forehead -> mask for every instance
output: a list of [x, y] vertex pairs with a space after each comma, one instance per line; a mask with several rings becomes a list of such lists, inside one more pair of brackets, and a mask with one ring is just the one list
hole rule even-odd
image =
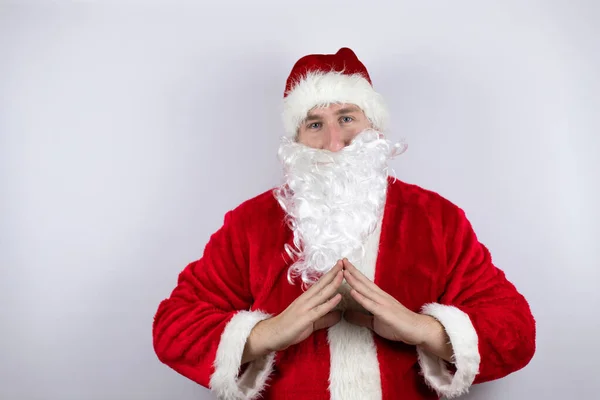
[[308, 112], [307, 116], [324, 116], [334, 114], [341, 112], [348, 113], [362, 113], [362, 110], [356, 105], [348, 103], [334, 103], [332, 104], [324, 105], [315, 107]]

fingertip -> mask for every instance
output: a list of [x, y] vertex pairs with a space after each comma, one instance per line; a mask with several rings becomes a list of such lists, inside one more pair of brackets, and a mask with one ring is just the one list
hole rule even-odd
[[329, 271], [328, 273], [335, 276], [338, 272], [342, 271], [342, 268], [340, 268], [340, 264], [338, 263], [336, 263]]

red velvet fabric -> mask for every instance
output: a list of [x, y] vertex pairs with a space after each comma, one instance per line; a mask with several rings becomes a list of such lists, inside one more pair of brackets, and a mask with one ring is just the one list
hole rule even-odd
[[[478, 335], [481, 363], [476, 382], [483, 382], [503, 377], [524, 367], [531, 359], [535, 350], [535, 323], [527, 301], [493, 264], [488, 250], [478, 240], [463, 211], [437, 194], [412, 185], [390, 179], [374, 282], [414, 312], [418, 312], [424, 304], [434, 302], [454, 306], [468, 314]], [[284, 252], [284, 244], [292, 242], [292, 234], [283, 221], [284, 214], [269, 191], [245, 202], [227, 214], [223, 225], [211, 238], [201, 258], [187, 266], [180, 275], [178, 283], [171, 296], [159, 305], [153, 325], [154, 347], [160, 360], [178, 372], [204, 386], [208, 387], [216, 351], [225, 325], [238, 310], [260, 310], [274, 315], [282, 311], [302, 292], [299, 285], [291, 286], [287, 281], [288, 260]], [[273, 373], [263, 399], [328, 399], [329, 355], [326, 332], [321, 330], [305, 341], [277, 354]], [[437, 399], [437, 395], [426, 386], [417, 363], [417, 353], [414, 347], [375, 337], [384, 399]]]
[[355, 74], [361, 74], [368, 82], [372, 84], [369, 74], [365, 66], [351, 49], [347, 48], [341, 48], [336, 54], [313, 54], [302, 57], [294, 65], [286, 82], [284, 97], [289, 93], [296, 83], [302, 79], [308, 72], [321, 72], [326, 73], [332, 71], [339, 72], [343, 72], [348, 75]]

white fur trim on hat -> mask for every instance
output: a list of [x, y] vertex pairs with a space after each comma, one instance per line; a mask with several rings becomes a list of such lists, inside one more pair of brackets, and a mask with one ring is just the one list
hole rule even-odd
[[295, 136], [300, 123], [305, 119], [309, 111], [316, 106], [337, 103], [346, 103], [356, 105], [362, 109], [366, 116], [372, 123], [374, 128], [380, 131], [385, 131], [389, 119], [387, 107], [381, 95], [375, 91], [367, 79], [360, 74], [347, 75], [342, 72], [309, 72], [298, 82], [292, 88], [284, 99], [283, 122], [286, 133], [290, 136]]

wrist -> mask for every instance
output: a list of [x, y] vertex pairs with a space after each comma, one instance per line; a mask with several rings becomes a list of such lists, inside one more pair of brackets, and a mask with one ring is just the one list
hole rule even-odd
[[274, 336], [272, 327], [276, 317], [271, 317], [260, 322], [255, 326], [254, 337], [258, 351], [262, 356], [274, 351], [276, 350], [273, 348], [274, 342]]
[[439, 337], [440, 331], [444, 329], [441, 324], [434, 318], [428, 315], [418, 314], [421, 322], [422, 336], [421, 334], [422, 339], [420, 345], [425, 346], [429, 345], [434, 342], [436, 337]]
[[428, 315], [423, 315], [423, 332], [422, 337], [423, 339], [420, 346], [427, 351], [447, 361], [451, 360], [453, 353], [453, 349], [448, 336], [443, 325], [436, 319]]
[[267, 333], [268, 329], [267, 324], [268, 319], [256, 324], [250, 333], [246, 341], [242, 358], [242, 365], [260, 358], [270, 353], [271, 351], [268, 345], [269, 342]]

